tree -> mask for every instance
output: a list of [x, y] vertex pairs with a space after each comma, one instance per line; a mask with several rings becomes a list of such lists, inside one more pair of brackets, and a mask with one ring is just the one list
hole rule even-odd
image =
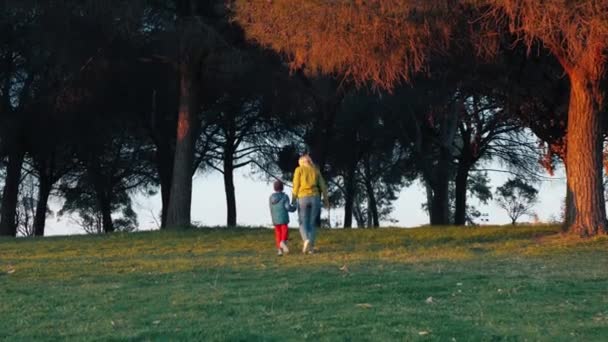
[[272, 133], [274, 129], [266, 124], [265, 119], [262, 114], [258, 98], [242, 98], [237, 95], [235, 100], [231, 95], [227, 95], [219, 104], [211, 109], [216, 113], [209, 113], [211, 123], [205, 131], [207, 140], [210, 145], [208, 154], [207, 165], [223, 174], [227, 207], [227, 226], [234, 227], [237, 223], [236, 200], [234, 182], [234, 170], [250, 165], [254, 158], [265, 146], [261, 137]]
[[19, 198], [16, 218], [17, 232], [19, 235], [28, 237], [35, 235], [34, 218], [36, 214], [37, 201], [36, 196], [37, 187], [35, 178], [30, 174], [26, 174], [20, 185]]
[[70, 105], [70, 137], [74, 143], [74, 161], [76, 165], [68, 174], [61, 179], [60, 190], [66, 200], [61, 213], [79, 213], [86, 226], [96, 226], [93, 222], [100, 218], [102, 232], [110, 233], [118, 229], [118, 224], [112, 214], [123, 210], [125, 217], [132, 217], [129, 196], [139, 190], [148, 193], [159, 183], [153, 164], [154, 156], [154, 145], [146, 138], [146, 130], [140, 124], [136, 109], [137, 97], [132, 95], [129, 79], [120, 77], [122, 64], [111, 58], [105, 57], [86, 74], [82, 76], [77, 85], [79, 90], [92, 95], [82, 98]]
[[378, 96], [361, 91], [351, 91], [344, 98], [336, 119], [334, 134], [329, 141], [333, 151], [328, 157], [329, 180], [342, 193], [340, 204], [344, 204], [344, 228], [352, 227], [352, 217], [356, 219], [358, 227], [378, 227], [381, 219], [387, 219], [392, 209], [391, 205], [402, 186], [406, 176], [412, 176], [404, 168], [406, 152], [398, 147], [398, 132], [392, 127], [394, 122], [385, 119], [386, 106]]
[[[63, 178], [60, 189], [65, 197], [65, 202], [59, 215], [75, 213], [81, 217], [81, 226], [88, 232], [100, 232], [109, 233], [119, 230], [134, 230], [137, 226], [137, 218], [131, 206], [130, 194], [139, 191], [150, 191], [154, 181], [150, 165], [151, 153], [148, 146], [140, 143], [129, 134], [114, 126], [115, 134], [100, 134], [94, 139], [90, 139], [95, 134], [89, 133], [89, 140], [82, 138], [81, 142], [84, 146], [78, 152], [79, 167]], [[116, 211], [123, 214], [122, 218], [116, 219], [112, 216]], [[107, 125], [105, 129], [112, 130]]]
[[192, 172], [194, 160], [194, 146], [198, 132], [200, 105], [198, 94], [200, 88], [201, 68], [201, 59], [204, 52], [202, 43], [196, 39], [200, 37], [202, 29], [194, 1], [186, 0], [175, 0], [177, 21], [176, 22], [179, 41], [178, 65], [179, 83], [179, 105], [177, 127], [177, 138], [176, 142], [169, 205], [167, 213], [167, 227], [190, 226], [190, 218], [192, 187]]
[[530, 0], [490, 0], [492, 17], [495, 21], [508, 18], [510, 31], [525, 41], [530, 48], [538, 40], [559, 62], [570, 80], [570, 95], [566, 135], [567, 146], [566, 159], [567, 186], [572, 195], [572, 222], [568, 222], [570, 231], [581, 236], [590, 236], [607, 233], [605, 204], [602, 188], [602, 150], [603, 134], [601, 114], [604, 109], [605, 94], [601, 87], [601, 82], [607, 65], [606, 60], [608, 52], [608, 5], [605, 0], [586, 0], [576, 1], [558, 0], [541, 2]]
[[[486, 172], [472, 172], [467, 178], [466, 197], [470, 199], [475, 198], [485, 205], [492, 199], [492, 194], [490, 184], [489, 186], [490, 180]], [[473, 207], [467, 199], [464, 210], [465, 215], [463, 224], [470, 225], [476, 225], [478, 220], [487, 220], [488, 214], [481, 212], [478, 208], [474, 206]], [[450, 206], [455, 216], [457, 212], [456, 207], [458, 194], [456, 190], [457, 178], [450, 186]], [[457, 222], [455, 218], [453, 222]]]
[[523, 215], [534, 215], [531, 210], [537, 201], [538, 190], [518, 178], [509, 180], [496, 189], [496, 201], [499, 206], [505, 210], [512, 221], [512, 224], [515, 225], [517, 220]]
[[3, 36], [0, 45], [0, 58], [2, 66], [0, 72], [0, 140], [2, 149], [1, 154], [8, 157], [8, 162], [2, 195], [0, 218], [0, 235], [15, 236], [17, 232], [17, 225], [16, 221], [19, 187], [22, 175], [22, 167], [25, 157], [26, 149], [25, 118], [28, 105], [31, 99], [32, 84], [34, 80], [34, 73], [31, 69], [32, 62], [31, 58], [32, 52], [28, 31], [30, 21], [35, 21], [37, 17], [32, 18], [28, 16], [27, 9], [12, 2], [3, 3], [0, 7], [0, 27], [2, 27]]
[[454, 170], [453, 160], [455, 153], [455, 144], [459, 119], [460, 98], [446, 78], [429, 79], [417, 78], [416, 87], [409, 87], [405, 86], [396, 88], [392, 96], [387, 96], [385, 103], [388, 110], [385, 119], [396, 129], [401, 148], [406, 153], [421, 177], [426, 188], [430, 223], [434, 225], [446, 225], [450, 224], [449, 191], [449, 182], [453, 178]]
[[[98, 195], [92, 190], [88, 184], [80, 183], [83, 187], [79, 189], [63, 189], [66, 200], [62, 208], [58, 213], [58, 217], [69, 215], [72, 221], [82, 228], [88, 234], [99, 234], [117, 231], [128, 232], [136, 230], [138, 226], [137, 216], [135, 212], [132, 208], [132, 202], [127, 192], [122, 191], [113, 196], [112, 201], [109, 206], [110, 215], [115, 215], [108, 220], [106, 212], [100, 209]], [[116, 217], [117, 214], [121, 216]]]
[[[0, 48], [0, 57], [4, 62], [0, 68], [0, 99], [2, 154], [8, 155], [9, 165], [3, 195], [3, 207], [0, 219], [0, 234], [15, 235], [15, 217], [18, 194], [17, 184], [21, 177], [21, 169], [27, 154], [32, 158], [39, 181], [39, 187], [35, 223], [37, 234], [43, 234], [47, 200], [54, 183], [62, 173], [56, 166], [58, 150], [57, 143], [65, 132], [52, 130], [65, 109], [88, 95], [82, 87], [74, 86], [95, 62], [99, 56], [107, 52], [114, 42], [120, 41], [121, 34], [132, 30], [137, 26], [130, 16], [124, 15], [126, 2], [113, 1], [112, 6], [99, 6], [99, 2], [91, 1], [54, 3], [34, 1], [3, 1], [1, 5], [0, 24], [4, 33]], [[136, 8], [135, 2], [129, 2], [129, 8]], [[119, 13], [121, 20], [116, 20]]]
[[[148, 139], [154, 147], [154, 163], [160, 187], [161, 201], [161, 212], [160, 225], [161, 229], [166, 228], [167, 214], [169, 203], [173, 169], [177, 114], [178, 86], [177, 76], [172, 65], [161, 59], [147, 59], [151, 56], [166, 55], [167, 43], [163, 40], [159, 42], [150, 38], [140, 51], [135, 51], [136, 58], [132, 58], [126, 70], [121, 70], [120, 75], [131, 80], [130, 88], [136, 92], [136, 101], [133, 105], [133, 109], [137, 114], [138, 126], [144, 129]], [[163, 27], [149, 33], [153, 37], [163, 31]]]
[[195, 163], [202, 170], [210, 168], [221, 173], [224, 181], [227, 209], [226, 222], [229, 227], [237, 226], [237, 217], [234, 172], [238, 169], [252, 164], [264, 169], [263, 162], [257, 162], [277, 151], [276, 145], [285, 135], [282, 115], [275, 112], [275, 103], [278, 93], [287, 93], [291, 91], [278, 88], [277, 82], [284, 83], [279, 79], [283, 68], [272, 61], [268, 61], [262, 53], [246, 45], [236, 43], [227, 48], [215, 53], [212, 69], [208, 67], [208, 73], [204, 82], [209, 85], [205, 92], [217, 100], [206, 105], [202, 119], [201, 136], [197, 142], [197, 158]]
[[220, 89], [216, 89], [214, 84], [208, 83], [211, 64], [233, 48], [232, 44], [241, 41], [241, 33], [229, 22], [224, 2], [217, 0], [206, 1], [186, 0], [174, 0], [175, 8], [175, 22], [177, 37], [179, 43], [176, 64], [179, 79], [177, 131], [175, 146], [175, 157], [173, 167], [169, 206], [167, 212], [166, 227], [177, 227], [190, 225], [190, 220], [192, 185], [192, 176], [196, 166], [196, 142], [200, 134], [202, 114], [205, 106], [215, 103], [222, 95]]

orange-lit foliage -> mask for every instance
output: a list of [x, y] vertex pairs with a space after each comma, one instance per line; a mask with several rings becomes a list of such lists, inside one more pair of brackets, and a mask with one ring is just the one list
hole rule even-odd
[[[505, 25], [531, 48], [537, 40], [558, 58], [568, 73], [576, 71], [595, 81], [604, 73], [608, 43], [608, 0], [358, 0], [232, 0], [234, 18], [245, 30], [248, 37], [288, 56], [293, 69], [305, 66], [311, 72], [337, 73], [349, 76], [359, 83], [370, 81], [378, 86], [389, 88], [402, 79], [409, 80], [414, 73], [424, 70], [427, 62], [433, 54], [442, 53], [453, 39], [453, 26], [463, 16], [470, 15], [470, 22], [480, 26], [469, 32], [473, 48], [486, 55], [497, 51], [498, 31]], [[485, 16], [477, 16], [464, 10], [473, 8], [488, 9]]]
[[451, 7], [456, 1], [398, 0], [338, 0], [334, 1], [318, 0], [295, 1], [291, 0], [234, 0], [233, 7], [235, 20], [244, 28], [248, 37], [287, 56], [293, 69], [301, 68], [311, 73], [341, 74], [359, 84], [371, 82], [373, 86], [389, 89], [402, 80], [409, 80], [414, 74], [425, 70], [430, 57], [445, 50], [449, 43], [452, 31]]
[[[505, 17], [509, 18], [509, 25], [510, 31], [526, 42], [529, 47], [533, 46], [533, 42], [538, 41], [545, 47], [558, 59], [565, 70], [571, 76], [575, 73], [591, 82], [597, 83], [605, 71], [608, 48], [608, 0], [482, 0], [478, 2], [493, 4], [493, 9], [490, 13], [493, 20], [487, 21], [489, 26], [494, 21]], [[597, 102], [601, 102], [601, 92], [597, 91], [594, 95]]]

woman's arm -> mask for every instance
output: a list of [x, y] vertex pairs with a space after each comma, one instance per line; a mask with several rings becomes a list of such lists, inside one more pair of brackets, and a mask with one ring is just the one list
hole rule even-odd
[[329, 206], [329, 202], [327, 185], [323, 177], [320, 172], [319, 170], [318, 173], [318, 183], [321, 193], [325, 206], [327, 207]]
[[301, 171], [300, 167], [297, 167], [295, 170], [293, 178], [293, 182], [292, 197], [292, 202], [294, 202], [297, 200], [300, 184], [300, 175]]

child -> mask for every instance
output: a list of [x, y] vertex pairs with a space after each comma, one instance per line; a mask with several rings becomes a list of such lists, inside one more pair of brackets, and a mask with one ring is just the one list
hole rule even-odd
[[273, 187], [275, 192], [270, 196], [269, 201], [270, 210], [273, 224], [275, 228], [275, 236], [277, 251], [278, 249], [277, 255], [282, 256], [284, 252], [288, 254], [289, 250], [287, 246], [288, 234], [289, 212], [294, 212], [297, 207], [291, 205], [288, 196], [283, 191], [283, 183], [278, 180], [274, 182]]

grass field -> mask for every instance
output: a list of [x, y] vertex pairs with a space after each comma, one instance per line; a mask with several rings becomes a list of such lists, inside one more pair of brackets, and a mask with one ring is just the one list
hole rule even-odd
[[292, 230], [292, 253], [281, 258], [275, 255], [272, 232], [268, 229], [210, 229], [34, 239], [0, 240], [0, 340], [102, 340], [188, 340], [281, 341], [285, 340], [378, 341], [395, 340], [478, 341], [599, 341], [608, 339], [608, 238], [582, 239], [560, 235], [558, 226], [530, 227], [382, 229], [376, 230], [324, 230], [319, 233], [319, 254], [306, 256], [294, 251], [301, 245], [296, 231]]

